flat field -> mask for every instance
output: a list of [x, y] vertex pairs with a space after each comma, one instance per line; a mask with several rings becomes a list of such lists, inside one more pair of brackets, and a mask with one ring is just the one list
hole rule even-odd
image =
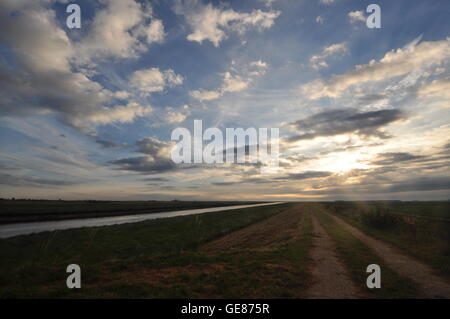
[[[314, 203], [290, 203], [163, 219], [123, 225], [87, 228], [43, 233], [0, 240], [0, 298], [261, 298], [450, 298], [450, 228], [444, 210], [447, 203], [422, 203], [412, 212], [415, 202], [395, 202], [395, 212], [386, 209], [385, 202], [318, 202]], [[80, 265], [82, 273], [82, 289], [68, 289], [66, 285], [66, 266], [73, 263]], [[367, 275], [366, 266], [377, 263], [381, 268], [381, 288], [369, 289], [366, 284]], [[431, 217], [420, 209], [436, 212]]]

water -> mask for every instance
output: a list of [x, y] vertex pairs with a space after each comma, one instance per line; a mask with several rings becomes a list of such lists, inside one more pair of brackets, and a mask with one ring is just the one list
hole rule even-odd
[[190, 215], [245, 208], [280, 204], [282, 203], [275, 203], [256, 204], [246, 205], [240, 205], [220, 207], [174, 211], [157, 213], [107, 217], [78, 219], [55, 221], [8, 224], [6, 225], [0, 225], [0, 238], [7, 238], [16, 236], [49, 231], [70, 229], [88, 227], [106, 226], [138, 222], [162, 218], [166, 218]]

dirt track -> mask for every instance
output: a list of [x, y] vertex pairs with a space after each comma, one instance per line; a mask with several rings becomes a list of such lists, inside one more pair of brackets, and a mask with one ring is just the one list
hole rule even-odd
[[[313, 227], [312, 240], [313, 245], [310, 256], [311, 262], [310, 271], [313, 283], [306, 293], [307, 298], [361, 298], [365, 293], [358, 291], [348, 271], [337, 255], [335, 244], [331, 238], [314, 215], [315, 210], [320, 208], [312, 206], [308, 208], [308, 204], [300, 204], [281, 213], [210, 242], [203, 246], [202, 250], [208, 252], [245, 249], [267, 249], [287, 243], [295, 239], [299, 234], [299, 226], [308, 210], [311, 210], [312, 223]], [[398, 249], [380, 240], [372, 238], [334, 215], [322, 210], [341, 226], [370, 248], [378, 255], [394, 270], [402, 276], [410, 279], [418, 284], [424, 295], [430, 298], [450, 298], [450, 285], [447, 280], [436, 275], [431, 267], [405, 254]]]
[[358, 298], [358, 293], [356, 287], [350, 278], [350, 274], [342, 263], [337, 257], [335, 244], [319, 222], [316, 216], [312, 215], [313, 231], [313, 247], [311, 255], [312, 261], [312, 274], [314, 278], [314, 283], [307, 294], [309, 298], [329, 299]]
[[431, 298], [450, 298], [450, 284], [444, 279], [434, 274], [434, 272], [431, 267], [411, 257], [406, 255], [396, 248], [380, 240], [371, 237], [363, 233], [358, 229], [350, 225], [341, 219], [329, 213], [326, 213], [330, 216], [340, 225], [346, 230], [352, 234], [373, 250], [377, 254], [391, 267], [401, 275], [414, 281], [420, 285], [425, 295]]

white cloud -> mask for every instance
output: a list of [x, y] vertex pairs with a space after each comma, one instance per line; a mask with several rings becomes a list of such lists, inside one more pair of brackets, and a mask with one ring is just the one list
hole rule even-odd
[[223, 75], [223, 82], [222, 91], [225, 92], [236, 92], [241, 91], [247, 88], [249, 84], [249, 80], [247, 79], [243, 79], [241, 76], [237, 75], [233, 76], [230, 72], [225, 72]]
[[153, 19], [148, 27], [146, 31], [147, 39], [148, 43], [157, 42], [161, 42], [163, 41], [165, 36], [164, 27], [162, 21], [157, 19]]
[[220, 91], [216, 91], [198, 90], [192, 90], [194, 91], [190, 91], [189, 94], [190, 96], [201, 101], [215, 100], [221, 96], [221, 92]]
[[[148, 23], [152, 11], [131, 0], [118, 1], [118, 0], [103, 1], [104, 7], [100, 9], [94, 18], [85, 38], [77, 42], [69, 39], [64, 28], [60, 27], [54, 11], [50, 6], [51, 0], [40, 1], [9, 1], [0, 3], [0, 41], [14, 53], [15, 63], [22, 72], [16, 72], [0, 64], [0, 103], [2, 115], [54, 113], [58, 114], [65, 123], [84, 131], [92, 131], [94, 126], [118, 122], [128, 122], [151, 111], [151, 107], [143, 107], [132, 102], [125, 106], [114, 105], [114, 99], [126, 100], [130, 98], [130, 94], [123, 90], [112, 92], [88, 77], [96, 73], [96, 58], [108, 56], [116, 58], [130, 57], [139, 50], [146, 50], [146, 41], [162, 41], [163, 23], [155, 19]], [[184, 80], [170, 69], [163, 73], [164, 84], [168, 86], [178, 85]], [[148, 34], [139, 34], [139, 28], [148, 26]]]
[[320, 24], [323, 24], [324, 22], [324, 18], [321, 16], [317, 16], [315, 21]]
[[84, 63], [94, 57], [112, 57], [123, 58], [136, 57], [138, 52], [147, 50], [140, 43], [138, 39], [139, 32], [134, 33], [131, 31], [138, 31], [142, 28], [146, 18], [150, 13], [142, 8], [141, 5], [133, 0], [111, 0], [107, 1], [103, 1], [104, 8], [99, 10], [92, 21], [92, 25], [87, 36], [81, 42], [77, 44], [77, 59], [79, 63]]
[[77, 127], [82, 128], [86, 131], [92, 131], [94, 125], [103, 125], [115, 123], [129, 123], [133, 122], [136, 117], [141, 117], [146, 115], [152, 112], [152, 108], [149, 106], [145, 107], [135, 102], [131, 102], [125, 105], [110, 107], [104, 107], [97, 109], [89, 114], [78, 117], [72, 118], [71, 119], [72, 124]]
[[114, 92], [114, 97], [118, 99], [124, 100], [128, 98], [131, 95], [127, 92], [125, 91], [116, 91], [118, 92]]
[[169, 111], [166, 116], [166, 120], [170, 123], [180, 123], [184, 121], [187, 117], [188, 116], [179, 112], [171, 111]]
[[351, 11], [353, 12], [349, 12], [348, 15], [349, 18], [351, 23], [361, 22], [365, 22], [366, 20], [365, 16], [363, 11]]
[[325, 47], [324, 48], [321, 53], [317, 55], [313, 55], [310, 59], [310, 62], [312, 67], [317, 69], [325, 67], [329, 67], [325, 59], [331, 56], [340, 54], [344, 54], [348, 51], [346, 42], [341, 42], [343, 43], [338, 43]]
[[270, 28], [274, 24], [274, 20], [280, 15], [280, 12], [272, 10], [267, 12], [259, 10], [254, 10], [249, 13], [243, 13], [235, 11], [232, 9], [223, 9], [215, 7], [210, 3], [205, 5], [197, 0], [192, 0], [188, 1], [178, 1], [175, 7], [175, 12], [180, 15], [184, 16], [192, 31], [187, 37], [188, 40], [201, 43], [206, 40], [211, 41], [217, 48], [221, 41], [227, 38], [227, 32], [230, 31], [236, 32], [242, 35], [247, 32], [249, 28], [254, 28], [260, 31]]
[[335, 76], [327, 80], [316, 80], [305, 85], [301, 89], [305, 95], [312, 99], [317, 99], [323, 97], [330, 97], [334, 98], [338, 97], [346, 90], [350, 87], [363, 83], [381, 81], [390, 79], [394, 77], [404, 75], [413, 71], [422, 71], [427, 68], [438, 66], [450, 58], [450, 38], [445, 40], [425, 42], [413, 45], [410, 43], [406, 47], [391, 51], [385, 54], [383, 58], [378, 61], [372, 60], [368, 64], [356, 66], [352, 71], [344, 74]]
[[250, 68], [251, 70], [249, 74], [253, 76], [260, 76], [264, 75], [268, 68], [268, 64], [265, 62], [261, 60], [257, 60], [250, 63]]
[[158, 68], [148, 68], [150, 69], [139, 70], [133, 73], [130, 78], [130, 85], [141, 92], [145, 95], [147, 95], [153, 92], [160, 92], [164, 90], [166, 86], [172, 87], [183, 84], [183, 77], [179, 75], [175, 74], [173, 70], [169, 69], [161, 72]]
[[441, 98], [450, 99], [450, 78], [447, 78], [443, 79], [434, 80], [430, 83], [425, 85], [418, 90], [418, 95], [422, 97], [437, 97]]
[[272, 7], [273, 3], [277, 0], [260, 0], [260, 2], [263, 2], [266, 7]]
[[[223, 78], [222, 83], [220, 88], [216, 90], [194, 90], [189, 92], [190, 96], [196, 99], [203, 101], [214, 100], [220, 97], [227, 92], [237, 92], [245, 90], [249, 85], [255, 77], [264, 75], [268, 68], [268, 64], [261, 60], [260, 60], [250, 62], [246, 68], [241, 69], [242, 75], [238, 74], [233, 74], [230, 72], [225, 72], [221, 74]], [[236, 73], [236, 67], [234, 67], [235, 62], [233, 61], [233, 65], [232, 70]]]

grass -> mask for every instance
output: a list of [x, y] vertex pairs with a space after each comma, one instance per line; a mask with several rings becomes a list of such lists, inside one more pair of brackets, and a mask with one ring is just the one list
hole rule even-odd
[[257, 202], [219, 201], [120, 201], [70, 201], [38, 200], [8, 200], [2, 199], [0, 202], [0, 223], [30, 222], [37, 221], [96, 217], [143, 213], [151, 213], [187, 209], [196, 209], [223, 206], [251, 204]]
[[[440, 275], [450, 278], [450, 221], [430, 219], [413, 213], [411, 217], [392, 214], [390, 209], [375, 203], [371, 204], [366, 204], [362, 210], [354, 206], [347, 206], [337, 205], [333, 204], [327, 204], [328, 209], [338, 215], [349, 223], [367, 234], [390, 243], [400, 248], [405, 252], [415, 257], [432, 266]], [[423, 209], [426, 211], [427, 204], [431, 206], [430, 210], [437, 206], [441, 207], [439, 203], [417, 203], [419, 207], [414, 210]], [[408, 211], [412, 206], [412, 202], [405, 202], [402, 211]], [[401, 203], [396, 203], [397, 207], [401, 207]]]
[[357, 211], [360, 213], [365, 213], [373, 211], [387, 211], [393, 213], [438, 218], [445, 218], [450, 219], [450, 201], [411, 201], [407, 202], [401, 201], [369, 201], [365, 202], [361, 201], [337, 201], [329, 204], [339, 211]]
[[[338, 253], [340, 258], [348, 268], [354, 282], [365, 297], [372, 298], [419, 298], [421, 297], [418, 289], [414, 283], [410, 280], [400, 276], [369, 248], [358, 239], [348, 232], [335, 222], [327, 215], [319, 211], [317, 215], [321, 223], [332, 238], [336, 244]], [[365, 272], [368, 264], [378, 264], [381, 268], [381, 284], [382, 288], [378, 289], [369, 289], [366, 285], [366, 280], [369, 274]]]
[[[168, 256], [163, 259], [143, 259], [126, 270], [113, 276], [111, 282], [89, 288], [86, 297], [114, 297], [191, 298], [296, 298], [303, 297], [311, 282], [307, 267], [309, 259], [309, 249], [311, 249], [311, 222], [309, 216], [305, 216], [298, 228], [299, 236], [292, 242], [269, 249], [260, 249], [264, 246], [252, 246], [252, 249], [243, 249], [213, 253], [195, 250], [187, 250], [180, 254]], [[127, 282], [123, 281], [124, 276], [128, 278]]]
[[26, 214], [31, 212], [44, 214], [49, 213], [89, 212], [100, 211], [112, 211], [141, 210], [157, 208], [157, 209], [174, 208], [208, 207], [247, 204], [252, 202], [226, 201], [139, 201], [104, 201], [88, 200], [84, 201], [30, 200], [8, 200], [2, 199], [0, 203], [1, 210], [0, 215], [11, 214]]
[[[209, 255], [196, 250], [201, 244], [276, 214], [290, 206], [290, 204], [277, 205], [156, 220], [117, 226], [88, 228], [44, 233], [0, 240], [0, 298], [27, 297], [156, 297], [209, 296], [208, 289], [213, 289], [218, 296], [230, 296], [239, 297], [246, 293], [251, 293], [265, 282], [265, 274], [272, 271], [262, 264], [278, 259], [290, 264], [302, 264], [307, 255], [307, 237], [303, 237], [293, 246], [287, 246], [271, 252]], [[77, 291], [66, 289], [65, 284], [66, 276], [65, 269], [70, 263], [80, 264], [82, 271], [82, 285], [86, 288]], [[144, 282], [135, 274], [158, 277], [161, 269], [173, 272], [163, 281], [164, 285], [152, 285], [150, 280]], [[283, 295], [281, 290], [267, 290], [272, 295]], [[286, 278], [280, 276], [279, 285], [286, 285]], [[300, 267], [292, 273], [302, 273], [304, 268]], [[150, 268], [155, 273], [147, 273]], [[276, 272], [272, 277], [277, 278]], [[296, 282], [294, 275], [291, 279]], [[249, 279], [243, 282], [243, 278]]]

